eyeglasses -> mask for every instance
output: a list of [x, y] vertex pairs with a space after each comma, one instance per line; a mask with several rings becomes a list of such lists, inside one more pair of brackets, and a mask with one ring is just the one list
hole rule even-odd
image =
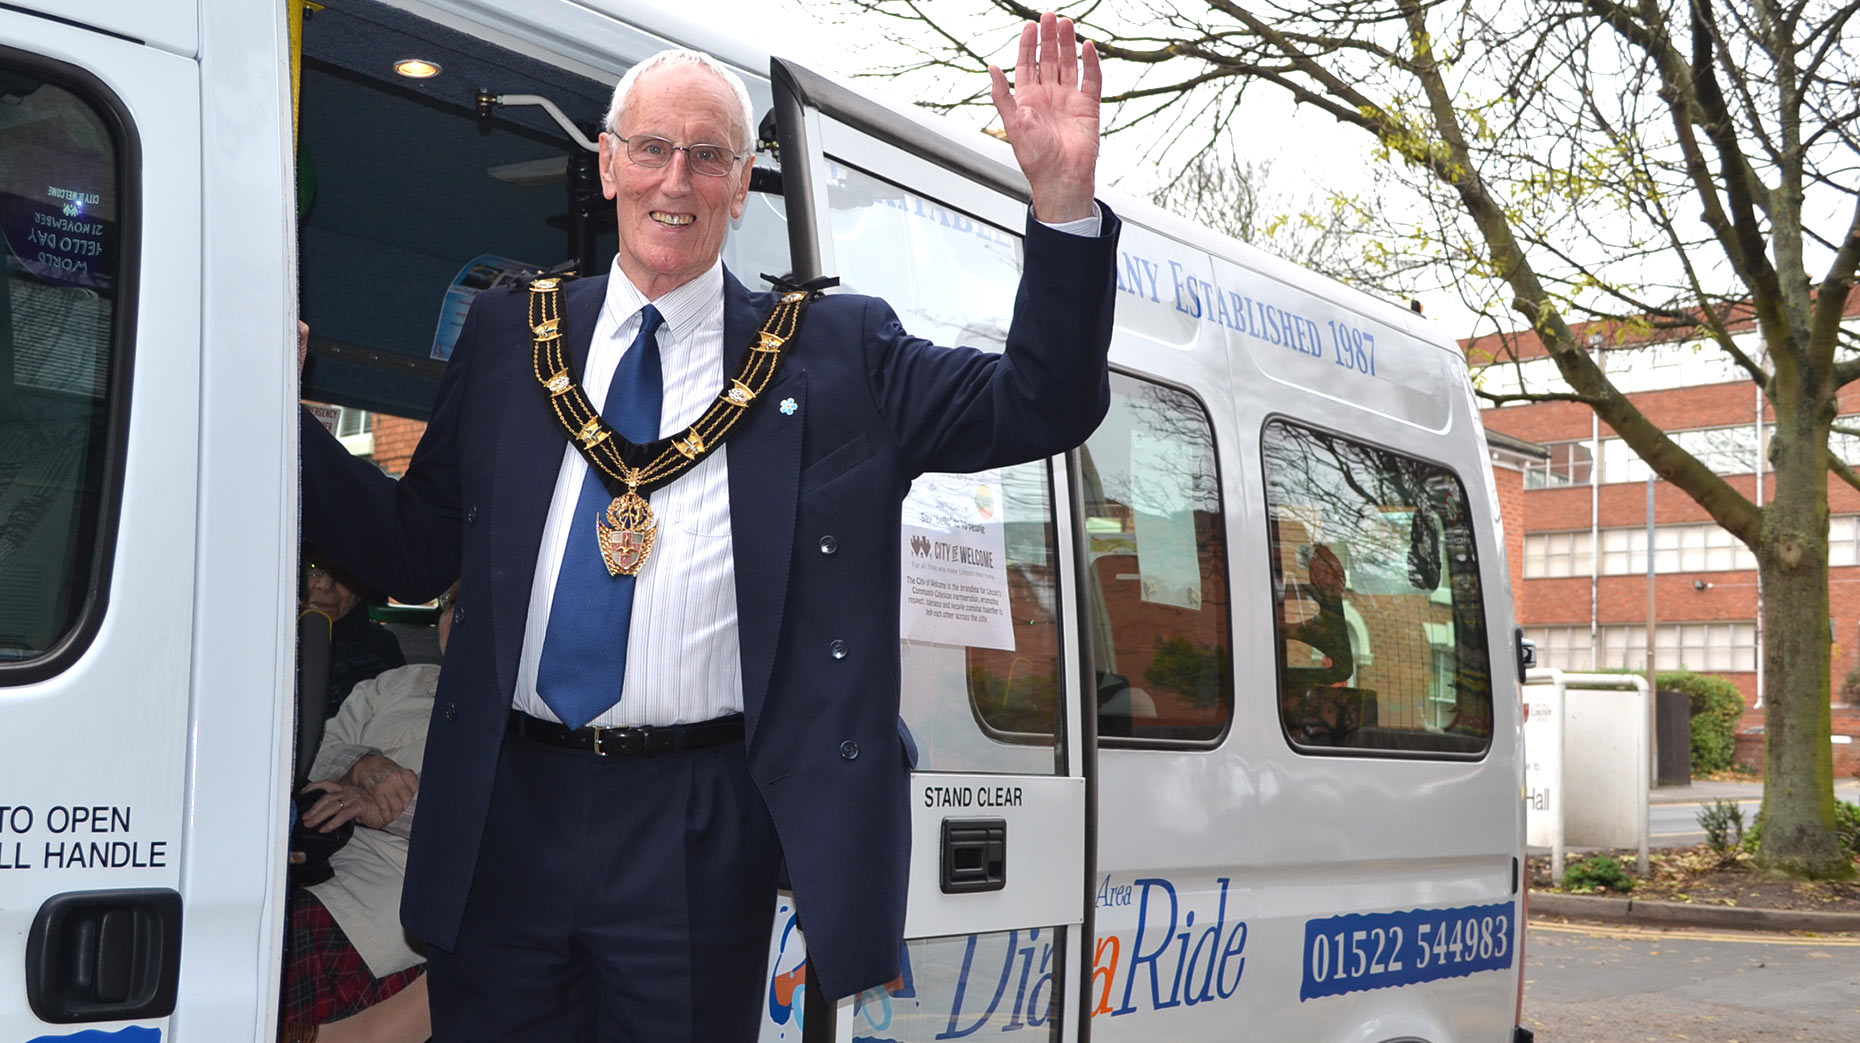
[[639, 166], [652, 169], [665, 167], [670, 161], [674, 152], [685, 151], [688, 168], [695, 174], [712, 177], [723, 177], [731, 173], [736, 162], [744, 156], [718, 144], [697, 143], [686, 146], [677, 146], [662, 137], [637, 135], [630, 137], [623, 137], [616, 134], [615, 138], [626, 145], [626, 153], [629, 160]]

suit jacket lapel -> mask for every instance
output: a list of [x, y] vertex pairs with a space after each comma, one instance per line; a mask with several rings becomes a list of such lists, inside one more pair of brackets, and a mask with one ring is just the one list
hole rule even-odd
[[[493, 464], [497, 499], [491, 549], [491, 599], [498, 678], [505, 697], [513, 694], [528, 612], [536, 562], [566, 438], [530, 370], [531, 345], [527, 328], [517, 332], [520, 343], [501, 346], [513, 356], [515, 364], [497, 370], [508, 375], [500, 414], [503, 420]], [[605, 292], [607, 276], [571, 281], [564, 290], [571, 354], [578, 372], [584, 369]]]
[[[806, 373], [791, 356], [728, 443], [728, 471], [745, 712], [752, 740], [770, 680], [786, 602], [795, 526], [806, 407]], [[725, 371], [734, 373], [764, 317], [742, 284], [725, 271]], [[794, 407], [784, 413], [783, 407], [791, 399]]]

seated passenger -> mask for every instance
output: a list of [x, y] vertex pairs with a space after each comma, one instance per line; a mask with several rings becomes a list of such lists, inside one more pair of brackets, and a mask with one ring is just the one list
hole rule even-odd
[[305, 608], [324, 612], [332, 621], [328, 696], [324, 715], [333, 718], [356, 685], [385, 671], [405, 665], [405, 658], [397, 640], [383, 625], [371, 619], [364, 605], [373, 595], [373, 589], [347, 571], [321, 558], [314, 549], [306, 547]]
[[[420, 767], [440, 667], [423, 664], [395, 668], [359, 684], [326, 729], [305, 794], [320, 794], [303, 814], [303, 828], [327, 833], [353, 821], [356, 827], [352, 839], [328, 856], [329, 880], [289, 890], [281, 1039], [318, 1039], [316, 1026], [349, 1018], [381, 1003], [369, 1020], [395, 1022], [394, 1030], [363, 1035], [328, 1030], [321, 1038], [426, 1039], [427, 1021], [423, 984], [389, 1010], [385, 1002], [421, 978], [425, 957], [400, 926], [399, 910], [407, 855], [407, 838], [416, 806]], [[457, 586], [442, 596], [437, 635], [442, 651], [448, 641]]]

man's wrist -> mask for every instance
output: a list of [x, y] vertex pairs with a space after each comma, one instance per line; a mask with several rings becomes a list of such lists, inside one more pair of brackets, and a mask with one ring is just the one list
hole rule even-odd
[[1101, 234], [1102, 220], [1102, 211], [1094, 200], [1086, 215], [1080, 218], [1064, 222], [1047, 221], [1039, 216], [1036, 211], [1033, 215], [1035, 220], [1057, 232], [1089, 238], [1096, 238]]
[[1035, 192], [1032, 199], [1032, 207], [1036, 219], [1050, 225], [1064, 224], [1084, 219], [1096, 214], [1096, 204], [1093, 191], [1089, 185], [1081, 189], [1062, 192]]

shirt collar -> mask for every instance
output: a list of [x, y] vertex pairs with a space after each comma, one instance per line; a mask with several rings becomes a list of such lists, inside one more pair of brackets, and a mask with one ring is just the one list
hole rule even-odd
[[702, 274], [653, 301], [648, 301], [620, 269], [617, 254], [611, 269], [604, 306], [610, 324], [617, 336], [647, 303], [655, 304], [665, 321], [666, 338], [661, 340], [662, 345], [683, 341], [697, 331], [707, 318], [721, 324], [723, 286], [723, 267], [720, 257]]

